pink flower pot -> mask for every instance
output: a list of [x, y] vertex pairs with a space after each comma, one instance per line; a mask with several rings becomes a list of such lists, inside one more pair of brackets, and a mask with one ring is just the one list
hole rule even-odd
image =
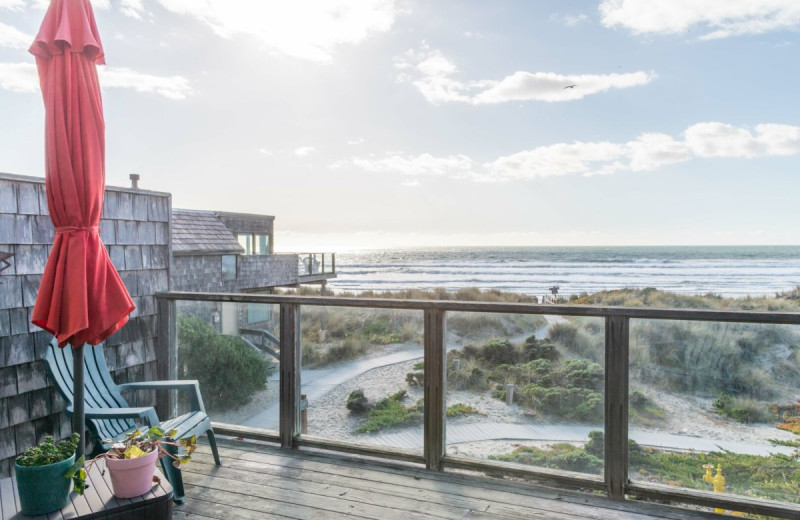
[[144, 456], [131, 459], [119, 459], [105, 458], [106, 466], [110, 473], [113, 493], [117, 498], [130, 498], [139, 496], [150, 491], [153, 484], [153, 476], [159, 451], [157, 449]]

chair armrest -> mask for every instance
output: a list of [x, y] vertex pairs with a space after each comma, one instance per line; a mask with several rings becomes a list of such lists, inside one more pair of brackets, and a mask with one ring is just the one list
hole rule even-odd
[[[112, 408], [108, 409], [102, 408], [85, 408], [85, 419], [134, 419], [138, 418], [143, 419], [148, 426], [160, 425], [160, 422], [153, 407], [137, 407], [133, 408]], [[73, 412], [73, 408], [71, 404], [66, 409], [71, 415]]]
[[191, 403], [191, 411], [200, 411], [205, 412], [203, 401], [200, 392], [198, 380], [165, 380], [161, 381], [133, 382], [118, 385], [119, 391], [132, 390], [175, 390], [186, 391], [190, 393]]

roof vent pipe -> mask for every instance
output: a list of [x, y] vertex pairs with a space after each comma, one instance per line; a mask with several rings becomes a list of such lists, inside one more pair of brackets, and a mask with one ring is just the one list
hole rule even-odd
[[131, 181], [131, 188], [138, 189], [138, 182], [140, 178], [140, 175], [135, 173], [130, 173], [129, 177]]

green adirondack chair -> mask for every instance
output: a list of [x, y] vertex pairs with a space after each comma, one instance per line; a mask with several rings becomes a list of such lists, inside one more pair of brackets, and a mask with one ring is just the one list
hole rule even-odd
[[[108, 369], [102, 346], [84, 348], [85, 382], [85, 414], [87, 426], [94, 441], [91, 454], [97, 454], [109, 449], [113, 440], [121, 438], [137, 428], [137, 423], [147, 426], [160, 425], [165, 431], [178, 430], [175, 440], [206, 434], [217, 466], [221, 464], [210, 420], [205, 411], [197, 380], [137, 382], [118, 385], [114, 382]], [[138, 389], [153, 390], [177, 390], [188, 392], [192, 411], [161, 423], [153, 407], [130, 407], [121, 395], [121, 391]], [[68, 403], [67, 414], [71, 416], [73, 408], [72, 348], [59, 348], [54, 338], [49, 345], [45, 357], [49, 373], [55, 382], [59, 391]], [[165, 476], [173, 487], [173, 500], [181, 504], [184, 499], [184, 490], [181, 472], [170, 463], [171, 459], [164, 457], [161, 461]]]

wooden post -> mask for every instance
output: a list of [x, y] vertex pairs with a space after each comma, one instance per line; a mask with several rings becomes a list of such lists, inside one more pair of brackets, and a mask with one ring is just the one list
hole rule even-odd
[[445, 341], [444, 312], [440, 309], [426, 309], [424, 313], [424, 453], [427, 468], [438, 471], [443, 469], [442, 460], [445, 450], [446, 378], [445, 371]]
[[505, 399], [506, 405], [511, 406], [513, 403], [513, 401], [515, 386], [514, 384], [507, 384], [506, 387], [506, 394]]
[[[322, 305], [321, 310], [321, 316], [320, 339], [321, 342], [325, 342], [327, 334], [327, 307]], [[320, 295], [325, 297], [326, 293], [326, 279], [321, 281]]]
[[[176, 339], [177, 335], [177, 318], [176, 301], [157, 296], [157, 320], [158, 334], [156, 346], [156, 371], [158, 380], [172, 380], [177, 379], [178, 351]], [[157, 411], [158, 417], [177, 417], [177, 400], [174, 392], [164, 390], [156, 392]]]
[[307, 412], [308, 403], [306, 394], [301, 394], [300, 427], [301, 434], [307, 434], [308, 423]]
[[285, 448], [296, 448], [294, 440], [300, 432], [300, 365], [301, 361], [299, 304], [290, 303], [280, 303], [280, 430], [281, 446]]
[[607, 316], [605, 322], [605, 446], [604, 473], [607, 492], [610, 498], [623, 500], [628, 479], [628, 412], [629, 390], [629, 318], [625, 316]]

